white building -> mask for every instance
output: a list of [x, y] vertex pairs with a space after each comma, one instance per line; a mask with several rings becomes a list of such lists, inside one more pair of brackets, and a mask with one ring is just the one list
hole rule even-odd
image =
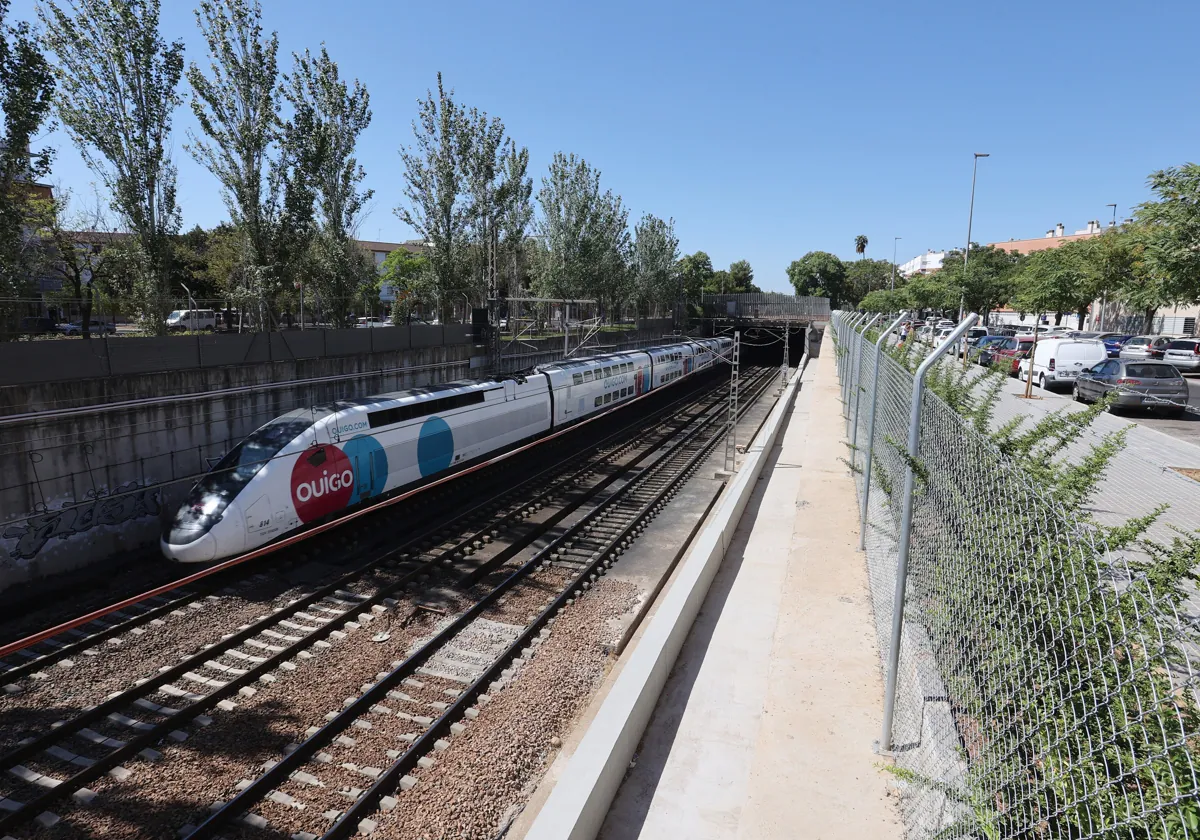
[[930, 250], [926, 253], [915, 257], [900, 265], [897, 269], [902, 276], [909, 277], [918, 274], [927, 274], [941, 269], [947, 252]]

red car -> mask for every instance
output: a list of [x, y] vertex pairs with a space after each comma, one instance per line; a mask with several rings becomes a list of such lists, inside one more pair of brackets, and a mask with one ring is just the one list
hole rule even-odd
[[1034, 339], [1032, 335], [1011, 336], [1005, 343], [991, 346], [992, 366], [1011, 376], [1017, 376], [1019, 362], [1028, 356], [1034, 344]]

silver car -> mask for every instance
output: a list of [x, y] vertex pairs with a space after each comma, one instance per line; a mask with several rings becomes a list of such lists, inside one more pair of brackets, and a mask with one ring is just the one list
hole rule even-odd
[[1079, 402], [1093, 402], [1115, 391], [1112, 406], [1123, 408], [1141, 408], [1162, 410], [1171, 416], [1180, 416], [1185, 412], [1190, 396], [1189, 386], [1177, 369], [1167, 362], [1109, 359], [1080, 374], [1073, 385], [1073, 396]]
[[1142, 360], [1152, 359], [1162, 360], [1165, 346], [1173, 340], [1170, 336], [1140, 335], [1130, 339], [1123, 345], [1119, 355], [1121, 359]]
[[1200, 369], [1200, 342], [1195, 339], [1177, 339], [1166, 345], [1163, 360], [1169, 363], [1181, 371], [1194, 372]]

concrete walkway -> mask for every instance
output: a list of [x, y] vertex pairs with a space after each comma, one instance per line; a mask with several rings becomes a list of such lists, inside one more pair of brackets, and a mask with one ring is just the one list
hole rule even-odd
[[790, 421], [757, 488], [657, 706], [635, 761], [612, 805], [600, 836], [609, 840], [674, 837], [698, 840], [777, 838], [899, 838], [903, 833], [878, 756], [871, 750], [881, 724], [882, 686], [863, 557], [857, 551], [856, 493], [842, 458], [846, 451], [832, 348], [810, 364]]

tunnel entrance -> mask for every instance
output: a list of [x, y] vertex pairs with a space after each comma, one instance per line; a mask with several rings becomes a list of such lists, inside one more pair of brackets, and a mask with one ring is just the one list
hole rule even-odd
[[798, 364], [803, 354], [806, 337], [806, 332], [803, 326], [776, 323], [746, 327], [741, 330], [741, 364], [746, 365], [778, 366], [782, 364], [784, 345], [784, 332], [787, 331], [788, 359], [789, 366], [793, 367]]

